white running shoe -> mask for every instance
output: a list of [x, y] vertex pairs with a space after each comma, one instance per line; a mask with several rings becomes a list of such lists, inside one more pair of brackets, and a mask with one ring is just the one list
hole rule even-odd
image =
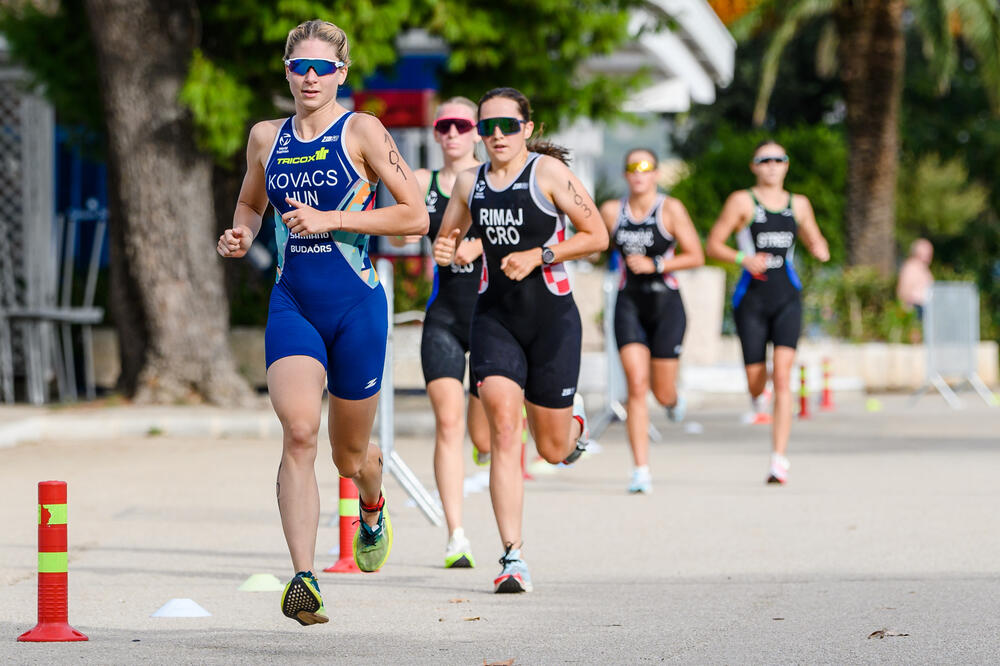
[[475, 563], [471, 553], [471, 545], [469, 539], [465, 536], [463, 528], [459, 527], [454, 530], [447, 544], [445, 556], [445, 568], [473, 568]]
[[495, 593], [514, 593], [531, 592], [533, 588], [528, 568], [520, 556], [520, 549], [514, 549], [509, 545], [505, 548], [505, 553], [499, 560], [502, 570], [499, 576], [494, 580]]
[[643, 465], [633, 469], [630, 483], [627, 491], [632, 494], [650, 494], [653, 490], [651, 476], [648, 465]]
[[785, 484], [787, 480], [788, 472], [790, 465], [787, 457], [776, 453], [772, 453], [769, 470], [769, 475], [767, 479], [767, 484]]
[[751, 409], [742, 419], [743, 423], [749, 425], [764, 425], [769, 424], [773, 421], [770, 412], [770, 405], [771, 393], [769, 389], [765, 389], [761, 394], [755, 397], [751, 395], [750, 399]]
[[575, 393], [573, 403], [573, 417], [581, 422], [582, 430], [575, 447], [565, 459], [562, 463], [568, 465], [574, 463], [587, 449], [590, 442], [584, 400], [580, 394]]
[[682, 422], [684, 420], [686, 412], [686, 400], [683, 395], [678, 394], [675, 404], [666, 407], [667, 416], [670, 421], [676, 423]]

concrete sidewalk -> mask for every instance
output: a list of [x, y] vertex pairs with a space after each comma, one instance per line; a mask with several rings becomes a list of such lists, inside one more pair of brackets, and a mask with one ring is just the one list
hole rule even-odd
[[[270, 663], [478, 664], [515, 659], [517, 664], [584, 663], [998, 663], [1000, 624], [1000, 483], [1000, 412], [968, 401], [968, 409], [955, 413], [930, 396], [911, 409], [902, 398], [882, 397], [883, 411], [869, 413], [859, 401], [793, 426], [791, 482], [782, 488], [764, 486], [769, 436], [767, 428], [740, 426], [738, 407], [703, 405], [688, 417], [704, 426], [700, 436], [656, 418], [666, 442], [653, 446], [654, 495], [636, 497], [625, 495], [629, 458], [622, 425], [613, 425], [602, 439], [603, 452], [527, 485], [524, 553], [537, 591], [516, 597], [491, 594], [500, 550], [487, 492], [470, 494], [464, 516], [479, 568], [459, 571], [442, 570], [445, 530], [431, 527], [391, 479], [386, 483], [396, 534], [395, 548], [383, 572], [366, 575], [320, 575], [331, 624], [305, 629], [279, 615], [279, 592], [239, 593], [237, 587], [252, 573], [271, 573], [284, 579], [291, 573], [274, 501], [274, 476], [280, 448], [276, 433], [200, 435], [174, 429], [136, 434], [113, 430], [108, 412], [91, 417], [108, 428], [104, 437], [46, 439], [0, 449], [0, 663]], [[53, 477], [69, 482], [70, 622], [91, 637], [86, 644], [19, 644], [14, 639], [35, 623], [36, 483]], [[318, 569], [333, 563], [338, 530], [325, 526], [336, 509], [337, 478], [323, 445], [317, 469], [323, 504], [317, 549]], [[433, 487], [430, 437], [399, 437], [396, 447], [426, 486]], [[191, 598], [213, 614], [208, 618], [162, 619], [149, 616], [171, 598]], [[878, 630], [907, 635], [867, 638]], [[214, 416], [196, 408], [188, 416]]]

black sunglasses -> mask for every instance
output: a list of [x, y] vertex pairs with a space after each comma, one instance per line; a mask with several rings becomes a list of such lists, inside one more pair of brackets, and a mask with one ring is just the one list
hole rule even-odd
[[477, 124], [477, 130], [480, 136], [490, 136], [494, 134], [496, 128], [500, 128], [503, 135], [511, 135], [520, 131], [521, 127], [526, 121], [517, 118], [509, 117], [495, 117], [480, 120]]
[[761, 156], [753, 158], [753, 164], [757, 165], [771, 163], [771, 162], [778, 163], [785, 163], [789, 161], [789, 157], [786, 155], [782, 156]]
[[472, 130], [476, 125], [470, 120], [462, 118], [442, 118], [435, 121], [433, 126], [435, 131], [443, 135], [449, 133], [453, 126], [459, 134], [464, 134]]

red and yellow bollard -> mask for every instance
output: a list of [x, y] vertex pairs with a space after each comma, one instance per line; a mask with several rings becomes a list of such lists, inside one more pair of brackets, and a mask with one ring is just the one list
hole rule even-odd
[[85, 641], [89, 638], [68, 624], [67, 483], [60, 481], [43, 481], [38, 483], [38, 620], [36, 626], [18, 637], [18, 641], [36, 642]]
[[339, 477], [339, 531], [340, 549], [338, 561], [333, 565], [324, 569], [327, 573], [361, 573], [353, 557], [353, 542], [360, 518], [359, 492], [353, 480], [349, 478]]
[[823, 377], [823, 385], [819, 407], [821, 411], [833, 411], [835, 408], [832, 397], [832, 392], [830, 386], [830, 368], [831, 364], [829, 358], [824, 358], [822, 367]]
[[806, 369], [804, 364], [800, 366], [800, 385], [799, 392], [800, 410], [798, 416], [799, 419], [807, 419], [811, 418], [809, 411], [809, 406]]

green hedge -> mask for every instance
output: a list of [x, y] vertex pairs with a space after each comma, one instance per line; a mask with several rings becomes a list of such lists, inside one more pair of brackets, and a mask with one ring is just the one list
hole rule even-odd
[[855, 267], [842, 270], [830, 269], [815, 271], [805, 284], [803, 297], [804, 311], [804, 325], [807, 331], [819, 329], [825, 335], [854, 342], [880, 341], [889, 342], [920, 342], [921, 325], [914, 311], [905, 309], [895, 296], [896, 279], [882, 277], [871, 267]]

